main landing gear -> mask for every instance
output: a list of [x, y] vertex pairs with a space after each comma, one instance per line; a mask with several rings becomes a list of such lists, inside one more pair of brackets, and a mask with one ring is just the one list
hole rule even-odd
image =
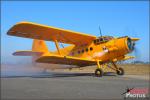
[[112, 64], [114, 66], [114, 70], [115, 70], [117, 75], [124, 75], [124, 69], [120, 67], [117, 67], [117, 66], [113, 61]]
[[118, 68], [117, 72], [116, 70], [117, 75], [124, 75], [124, 69], [120, 67], [121, 68]]
[[[108, 65], [107, 66], [112, 69], [115, 70], [117, 75], [124, 75], [124, 69], [120, 67], [116, 67], [118, 66], [113, 62], [111, 62], [113, 66], [114, 67], [112, 67]], [[97, 69], [95, 71], [95, 76], [98, 77], [102, 77], [104, 73], [101, 67], [102, 65], [101, 66], [98, 60], [97, 63]]]
[[103, 70], [99, 68], [98, 67], [95, 71], [95, 76], [100, 77], [104, 76], [103, 75]]
[[97, 61], [97, 69], [95, 71], [95, 76], [100, 77], [102, 77], [104, 73], [102, 69], [103, 68], [99, 68], [101, 67], [99, 61]]

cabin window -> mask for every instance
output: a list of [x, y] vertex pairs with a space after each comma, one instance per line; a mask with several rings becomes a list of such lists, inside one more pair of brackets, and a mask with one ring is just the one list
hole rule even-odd
[[84, 49], [83, 48], [82, 53], [84, 53]]
[[78, 54], [80, 54], [80, 51], [78, 51]]
[[72, 52], [72, 55], [74, 55], [74, 52]]
[[104, 41], [103, 40], [103, 38], [100, 38], [100, 42]]
[[88, 52], [88, 48], [86, 48], [86, 52]]
[[94, 50], [92, 49], [94, 48], [90, 47], [90, 51]]
[[95, 45], [96, 44], [96, 40], [94, 40]]
[[99, 39], [97, 39], [97, 44], [99, 41]]

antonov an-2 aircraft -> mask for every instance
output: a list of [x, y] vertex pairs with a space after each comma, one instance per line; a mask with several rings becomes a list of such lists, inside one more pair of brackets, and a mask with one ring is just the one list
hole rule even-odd
[[[134, 56], [128, 56], [126, 55], [134, 50], [135, 42], [136, 41], [140, 39], [138, 38], [133, 38], [126, 36], [116, 38], [111, 36], [102, 36], [98, 37], [90, 35], [63, 29], [43, 25], [30, 22], [19, 22], [10, 29], [7, 33], [8, 35], [21, 37], [34, 39], [33, 42], [32, 50], [30, 51], [17, 51], [12, 55], [23, 56], [33, 56], [35, 59], [36, 57], [35, 62], [39, 63], [60, 64], [71, 65], [75, 65], [78, 67], [84, 67], [93, 65], [97, 65], [97, 67], [95, 71], [95, 76], [99, 77], [103, 76], [104, 72], [103, 71], [103, 66], [104, 64], [109, 66], [108, 67], [110, 68], [114, 70], [115, 70], [118, 75], [122, 75], [125, 73], [124, 72], [123, 68], [119, 67], [117, 67], [116, 62], [119, 61], [134, 58]], [[45, 41], [52, 41], [54, 42], [57, 49], [57, 51], [49, 51], [45, 43]], [[60, 43], [72, 44], [68, 46], [63, 48], [59, 48], [59, 43]], [[107, 65], [109, 63], [113, 64], [111, 65], [113, 66]]]

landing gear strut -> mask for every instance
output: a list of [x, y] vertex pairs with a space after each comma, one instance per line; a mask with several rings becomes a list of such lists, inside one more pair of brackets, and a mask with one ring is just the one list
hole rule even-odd
[[95, 71], [95, 76], [100, 77], [102, 77], [104, 72], [103, 71], [100, 67], [101, 67], [99, 63], [99, 61], [97, 61], [97, 69]]
[[117, 75], [124, 75], [124, 69], [120, 67], [117, 67], [117, 66], [113, 61], [112, 64], [115, 68]]
[[[116, 63], [112, 61], [111, 64], [114, 66], [112, 67], [108, 65], [107, 66], [112, 69], [115, 70], [117, 75], [124, 75], [124, 69], [120, 67], [117, 67]], [[102, 65], [101, 66], [98, 60], [97, 63], [97, 69], [95, 71], [95, 76], [100, 77], [102, 77], [104, 73], [101, 67]]]

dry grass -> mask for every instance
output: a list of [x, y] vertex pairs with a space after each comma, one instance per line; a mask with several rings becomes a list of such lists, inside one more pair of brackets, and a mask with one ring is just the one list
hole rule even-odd
[[145, 74], [143, 75], [147, 74], [146, 75], [150, 74], [150, 65], [148, 64], [127, 64], [125, 65], [120, 65], [118, 66], [123, 67], [127, 75], [128, 74], [133, 74], [138, 75]]

